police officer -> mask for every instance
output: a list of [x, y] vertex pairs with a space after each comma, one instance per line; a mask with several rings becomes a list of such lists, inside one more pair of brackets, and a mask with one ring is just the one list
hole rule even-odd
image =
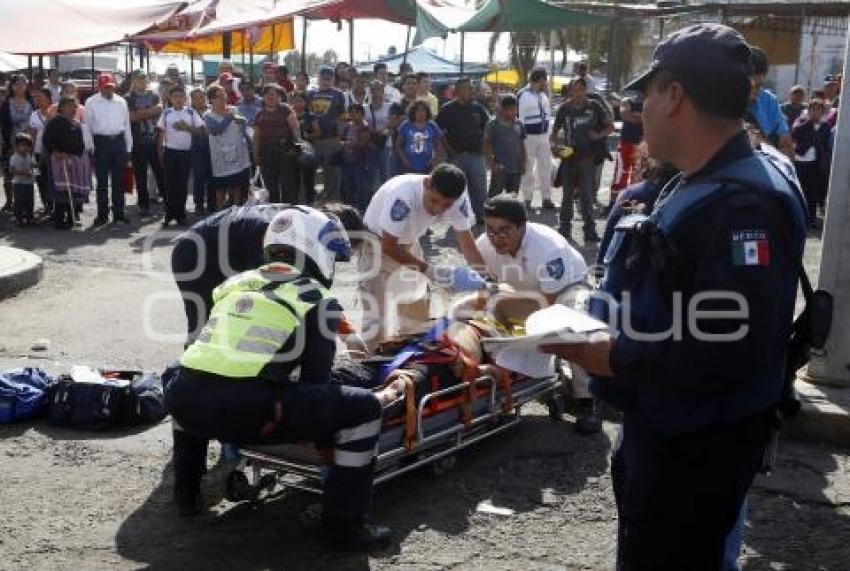
[[[264, 262], [263, 239], [270, 221], [285, 205], [271, 204], [246, 207], [234, 206], [209, 216], [198, 222], [177, 238], [171, 256], [171, 266], [174, 279], [183, 299], [188, 331], [188, 344], [193, 341], [207, 320], [212, 304], [212, 291], [227, 278], [242, 272], [256, 268]], [[338, 203], [329, 203], [322, 209], [337, 216], [349, 232], [362, 230], [362, 221], [354, 209]]]
[[271, 221], [262, 244], [267, 264], [232, 277], [215, 289], [213, 311], [203, 331], [181, 357], [179, 366], [167, 381], [165, 405], [175, 421], [173, 463], [175, 475], [175, 498], [181, 515], [191, 515], [200, 511], [199, 488], [205, 465], [207, 442], [212, 438], [249, 444], [263, 444], [311, 440], [319, 444], [333, 443], [333, 462], [324, 487], [323, 534], [337, 545], [367, 548], [388, 541], [389, 529], [365, 523], [371, 500], [375, 450], [381, 424], [381, 404], [373, 392], [329, 382], [341, 307], [328, 290], [333, 283], [335, 261], [350, 259], [351, 244], [339, 220], [308, 207], [293, 206], [283, 210]]
[[645, 93], [643, 120], [650, 156], [673, 164], [683, 174], [666, 185], [647, 220], [622, 221], [606, 255], [609, 265], [604, 279], [602, 305], [615, 315], [615, 335], [602, 334], [581, 345], [552, 345], [542, 349], [581, 364], [594, 375], [590, 390], [624, 410], [621, 438], [611, 465], [620, 526], [618, 557], [621, 569], [721, 569], [726, 537], [734, 525], [744, 496], [762, 463], [784, 382], [785, 358], [796, 298], [797, 272], [805, 239], [805, 207], [796, 181], [766, 154], [753, 150], [741, 125], [750, 92], [750, 48], [737, 32], [719, 24], [698, 24], [673, 33], [657, 46], [651, 69], [627, 87]]

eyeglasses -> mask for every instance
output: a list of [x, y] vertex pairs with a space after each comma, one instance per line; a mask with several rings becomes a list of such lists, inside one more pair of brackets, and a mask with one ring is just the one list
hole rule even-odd
[[516, 227], [509, 226], [492, 227], [488, 225], [484, 228], [486, 233], [489, 237], [508, 238], [512, 234]]

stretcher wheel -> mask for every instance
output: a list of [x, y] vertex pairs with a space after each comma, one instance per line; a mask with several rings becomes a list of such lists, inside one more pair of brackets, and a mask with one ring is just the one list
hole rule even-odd
[[233, 470], [228, 476], [226, 482], [226, 497], [230, 502], [251, 501], [256, 499], [258, 495], [258, 489], [250, 484], [246, 475], [242, 472], [238, 470]]
[[565, 400], [562, 394], [557, 394], [545, 402], [548, 409], [548, 413], [551, 420], [556, 421], [561, 420], [566, 410], [566, 405]]
[[267, 473], [260, 478], [259, 482], [257, 487], [262, 490], [270, 491], [273, 490], [277, 483], [277, 478], [276, 474], [272, 473]]
[[451, 455], [442, 458], [428, 465], [428, 473], [431, 478], [436, 479], [441, 477], [454, 468], [457, 463], [457, 459], [455, 455]]

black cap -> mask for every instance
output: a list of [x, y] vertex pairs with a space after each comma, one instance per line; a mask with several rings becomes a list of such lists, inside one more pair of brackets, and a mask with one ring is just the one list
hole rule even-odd
[[718, 24], [703, 23], [690, 26], [672, 33], [656, 47], [650, 69], [626, 85], [623, 89], [643, 92], [656, 72], [660, 70], [669, 70], [674, 72], [699, 73], [721, 73], [727, 78], [731, 75], [749, 76], [751, 52], [750, 47], [739, 33], [730, 27]]

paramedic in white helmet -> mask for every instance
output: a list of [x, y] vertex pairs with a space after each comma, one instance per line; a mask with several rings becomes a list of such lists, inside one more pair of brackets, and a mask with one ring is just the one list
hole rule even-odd
[[266, 264], [227, 279], [213, 291], [213, 307], [205, 326], [180, 359], [179, 366], [164, 375], [166, 407], [175, 421], [174, 442], [175, 501], [181, 515], [192, 515], [201, 511], [200, 486], [209, 438], [244, 444], [265, 444], [309, 441], [332, 448], [333, 462], [324, 486], [321, 534], [335, 546], [366, 550], [386, 544], [390, 537], [389, 529], [367, 523], [371, 502], [376, 445], [381, 425], [381, 406], [378, 393], [331, 382], [330, 373], [334, 358], [341, 307], [331, 292], [335, 262], [350, 259], [351, 242], [338, 218], [309, 207], [291, 206], [282, 209], [270, 222], [262, 243]]

